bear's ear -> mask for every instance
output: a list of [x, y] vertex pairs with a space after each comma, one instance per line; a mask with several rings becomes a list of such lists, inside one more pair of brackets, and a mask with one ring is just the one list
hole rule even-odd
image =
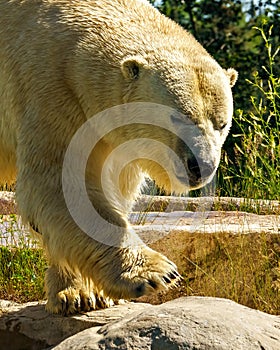
[[238, 73], [235, 69], [231, 68], [230, 68], [226, 70], [224, 70], [226, 75], [227, 75], [228, 78], [230, 83], [230, 87], [233, 87], [234, 86], [236, 82], [238, 77]]
[[128, 80], [137, 80], [139, 77], [142, 68], [146, 66], [147, 66], [147, 62], [143, 57], [139, 56], [132, 56], [125, 58], [121, 63], [121, 68], [123, 76]]

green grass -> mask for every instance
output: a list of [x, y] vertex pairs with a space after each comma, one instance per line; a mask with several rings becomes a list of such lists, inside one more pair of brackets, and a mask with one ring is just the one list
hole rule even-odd
[[26, 229], [21, 225], [19, 217], [13, 214], [8, 215], [0, 215], [0, 299], [15, 300], [13, 301], [24, 302], [42, 299], [44, 295], [43, 286], [44, 273], [47, 266], [46, 260], [42, 250], [38, 248], [36, 241], [31, 237]]
[[21, 248], [17, 247], [15, 248], [0, 246], [0, 299], [13, 300], [19, 302], [26, 302], [36, 300], [40, 300], [44, 298], [44, 292], [43, 288], [44, 278], [44, 273], [47, 266], [42, 250], [35, 248]]
[[260, 34], [264, 42], [264, 47], [267, 53], [267, 63], [262, 72], [256, 72], [252, 81], [248, 81], [248, 84], [253, 85], [256, 92], [256, 96], [251, 96], [252, 109], [248, 112], [239, 110], [234, 118], [234, 122], [239, 131], [238, 134], [233, 135], [236, 140], [233, 153], [223, 152], [222, 159], [218, 175], [219, 192], [223, 195], [237, 197], [268, 199], [279, 199], [280, 197], [280, 127], [280, 78], [274, 74], [276, 64], [279, 65], [279, 48], [273, 48], [271, 44], [272, 27], [267, 30], [267, 34], [263, 28], [255, 28]]

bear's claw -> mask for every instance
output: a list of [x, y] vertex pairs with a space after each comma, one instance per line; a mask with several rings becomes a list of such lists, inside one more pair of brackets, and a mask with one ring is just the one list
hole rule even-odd
[[172, 280], [179, 278], [181, 278], [180, 274], [176, 271], [168, 273], [168, 278], [170, 278]]
[[170, 284], [172, 281], [168, 278], [164, 276], [163, 277], [164, 282], [167, 282], [165, 283]]
[[91, 310], [99, 309], [103, 309], [113, 305], [114, 304], [111, 299], [107, 298], [103, 298], [103, 296], [95, 294], [92, 292], [87, 292], [71, 287], [57, 293], [53, 299], [49, 297], [46, 306], [46, 310], [52, 313], [57, 314], [61, 314], [65, 316], [70, 315], [81, 312], [87, 312]]

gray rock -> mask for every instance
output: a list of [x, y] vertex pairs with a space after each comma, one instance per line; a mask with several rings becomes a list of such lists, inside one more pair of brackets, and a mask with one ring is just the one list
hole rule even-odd
[[195, 350], [202, 349], [249, 350], [257, 349], [280, 350], [280, 316], [273, 316], [238, 304], [226, 299], [222, 299], [202, 297], [185, 297], [160, 305], [154, 306], [142, 303], [128, 303], [104, 310], [93, 311], [86, 314], [69, 317], [53, 316], [46, 313], [42, 304], [30, 303], [23, 305], [4, 302], [0, 303], [0, 349], [25, 350], [49, 349], [60, 350], [133, 349], [152, 349], [156, 350], [175, 349], [190, 349]]
[[242, 349], [246, 350], [261, 349], [280, 350], [280, 317], [269, 315], [240, 305], [225, 299], [194, 297], [188, 297], [179, 299], [157, 306], [151, 306], [143, 310], [128, 314], [122, 319], [99, 328], [91, 328], [71, 337], [53, 349], [58, 350], [76, 350], [85, 349], [89, 350], [102, 349], [152, 349], [156, 350], [173, 349], [218, 349], [235, 350]]
[[65, 339], [86, 329], [92, 327], [99, 327], [122, 318], [127, 314], [135, 311], [143, 310], [147, 304], [141, 303], [127, 303], [107, 309], [94, 311], [69, 317], [65, 317], [57, 315], [51, 315], [46, 312], [44, 307], [45, 303], [32, 302], [24, 304], [19, 304], [2, 300], [0, 300], [0, 350], [39, 350], [46, 349], [59, 343]]

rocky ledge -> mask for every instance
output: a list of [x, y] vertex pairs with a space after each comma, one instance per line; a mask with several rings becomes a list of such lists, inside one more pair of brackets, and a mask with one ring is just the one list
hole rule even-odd
[[184, 297], [159, 305], [153, 305], [142, 303], [127, 303], [103, 310], [99, 310], [70, 317], [53, 316], [46, 313], [44, 309], [44, 304], [32, 303], [21, 305], [5, 301], [0, 301], [0, 349], [27, 350], [52, 349], [59, 350], [136, 349], [156, 349], [160, 350], [169, 349], [213, 349], [237, 350], [242, 349], [251, 350], [256, 349], [279, 350], [280, 340], [280, 316], [273, 316], [238, 304], [226, 299], [202, 297]]

